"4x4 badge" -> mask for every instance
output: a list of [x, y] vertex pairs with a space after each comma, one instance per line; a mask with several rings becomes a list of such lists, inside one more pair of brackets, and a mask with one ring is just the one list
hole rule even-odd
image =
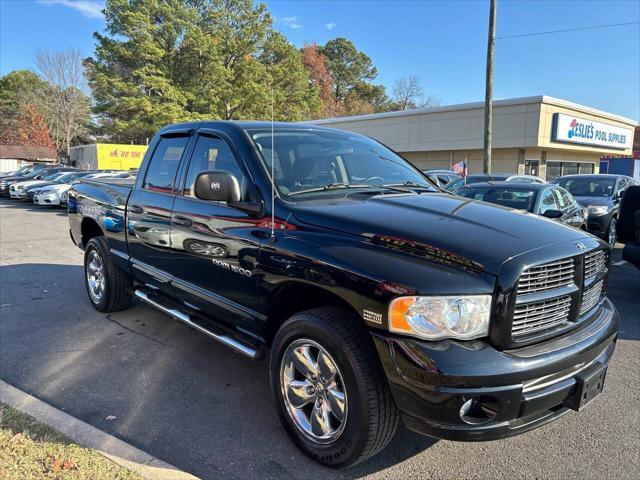
[[585, 250], [587, 249], [586, 245], [582, 242], [577, 242], [576, 245], [580, 250]]

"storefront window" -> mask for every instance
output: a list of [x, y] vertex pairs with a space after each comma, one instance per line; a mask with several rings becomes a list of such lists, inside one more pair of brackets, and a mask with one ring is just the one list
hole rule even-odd
[[563, 162], [562, 165], [562, 175], [569, 175], [578, 174], [579, 170], [579, 164], [576, 162]]
[[561, 169], [562, 165], [561, 162], [558, 162], [548, 161], [547, 164], [546, 174], [547, 180], [551, 181], [552, 180], [562, 175]]
[[546, 177], [549, 182], [559, 176], [578, 174], [592, 174], [594, 171], [594, 163], [570, 162], [547, 161]]
[[593, 174], [594, 172], [594, 164], [590, 163], [580, 163], [579, 166], [579, 173], [582, 174]]

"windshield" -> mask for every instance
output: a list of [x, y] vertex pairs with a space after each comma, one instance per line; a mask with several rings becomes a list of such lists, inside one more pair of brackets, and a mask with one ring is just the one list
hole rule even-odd
[[605, 178], [589, 177], [585, 178], [577, 177], [567, 177], [558, 179], [554, 182], [569, 191], [574, 196], [610, 197], [614, 191], [615, 179], [609, 178]]
[[273, 157], [276, 188], [281, 195], [304, 198], [307, 193], [331, 191], [354, 188], [369, 189], [379, 189], [383, 187], [400, 187], [425, 189], [431, 191], [437, 191], [422, 174], [397, 154], [373, 140], [344, 132], [336, 132], [286, 129], [273, 132], [275, 148], [272, 148], [271, 130], [254, 130], [249, 132], [259, 151], [266, 168], [271, 171]]
[[59, 172], [55, 172], [55, 173], [46, 174], [42, 174], [41, 180], [51, 181], [56, 179], [62, 175], [63, 174]]
[[66, 183], [73, 180], [78, 177], [83, 175], [80, 173], [71, 172], [73, 173], [69, 173], [63, 174], [57, 178], [56, 177], [56, 182], [61, 183]]
[[481, 188], [465, 187], [458, 191], [458, 195], [475, 200], [480, 200], [500, 205], [511, 208], [532, 212], [535, 204], [536, 192], [532, 191], [517, 189], [511, 189], [507, 187]]

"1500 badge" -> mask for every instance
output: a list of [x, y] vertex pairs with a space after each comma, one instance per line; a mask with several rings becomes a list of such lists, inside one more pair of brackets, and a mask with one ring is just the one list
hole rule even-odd
[[253, 275], [251, 271], [229, 263], [216, 259], [211, 259], [212, 263], [220, 267], [245, 276], [250, 277]]

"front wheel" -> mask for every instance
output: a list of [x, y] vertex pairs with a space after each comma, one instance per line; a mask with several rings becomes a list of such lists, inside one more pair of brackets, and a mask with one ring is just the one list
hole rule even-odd
[[399, 417], [370, 336], [357, 316], [345, 310], [334, 308], [319, 308], [296, 314], [284, 323], [276, 334], [271, 352], [270, 369], [272, 392], [276, 401], [280, 418], [289, 436], [311, 458], [329, 467], [346, 467], [360, 462], [376, 454], [388, 444], [397, 429]]
[[91, 239], [86, 245], [84, 259], [85, 286], [89, 297], [95, 309], [101, 312], [113, 312], [127, 308], [131, 300], [131, 279], [126, 273], [115, 265], [111, 256], [106, 239], [100, 236]]

